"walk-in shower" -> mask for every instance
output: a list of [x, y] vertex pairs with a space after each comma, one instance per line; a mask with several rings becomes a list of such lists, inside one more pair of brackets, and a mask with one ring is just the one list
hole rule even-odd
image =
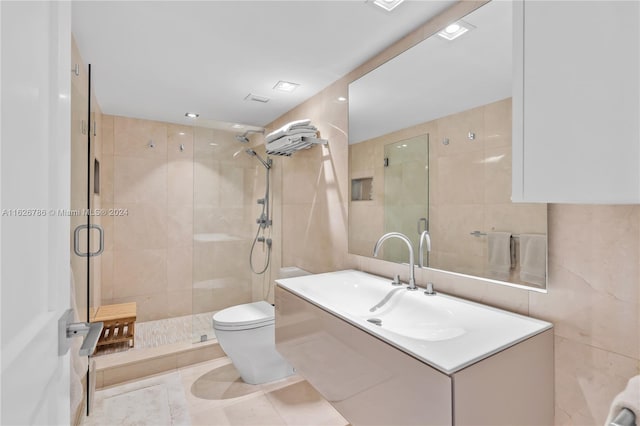
[[[249, 264], [252, 272], [256, 274], [262, 274], [268, 269], [270, 261], [272, 244], [271, 233], [271, 229], [272, 221], [271, 217], [269, 193], [270, 171], [272, 165], [272, 161], [269, 157], [265, 160], [257, 154], [255, 150], [248, 148], [245, 152], [249, 155], [256, 158], [265, 168], [265, 194], [263, 198], [257, 200], [257, 204], [262, 205], [262, 210], [260, 216], [256, 219], [257, 227], [256, 233], [253, 241], [249, 255]], [[262, 268], [255, 268], [253, 258], [257, 242], [266, 245], [266, 255]]]

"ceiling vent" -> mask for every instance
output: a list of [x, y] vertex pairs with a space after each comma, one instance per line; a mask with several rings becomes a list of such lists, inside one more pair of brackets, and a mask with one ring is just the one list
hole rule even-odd
[[243, 99], [246, 101], [254, 101], [258, 102], [265, 103], [269, 102], [270, 99], [267, 97], [257, 95], [250, 93]]

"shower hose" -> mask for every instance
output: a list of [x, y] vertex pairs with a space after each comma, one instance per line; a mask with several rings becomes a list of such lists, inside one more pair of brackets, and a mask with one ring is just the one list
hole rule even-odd
[[[272, 242], [272, 238], [264, 236], [265, 231], [271, 228], [271, 224], [269, 204], [269, 183], [270, 167], [265, 167], [266, 171], [266, 181], [265, 196], [262, 200], [258, 200], [258, 203], [262, 204], [262, 211], [259, 217], [257, 230], [251, 248], [249, 256], [249, 262], [251, 271], [256, 274], [264, 274], [269, 267]], [[257, 241], [267, 245], [267, 249], [265, 261], [262, 270], [256, 270], [253, 261], [253, 256]], [[263, 236], [259, 236], [262, 230]]]

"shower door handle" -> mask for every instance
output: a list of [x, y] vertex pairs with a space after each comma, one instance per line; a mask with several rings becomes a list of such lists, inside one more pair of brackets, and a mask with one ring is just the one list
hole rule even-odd
[[[95, 224], [83, 224], [76, 227], [74, 231], [74, 251], [77, 256], [84, 257], [92, 257], [100, 255], [104, 250], [104, 232], [103, 228], [99, 225]], [[89, 251], [85, 252], [80, 252], [80, 232], [84, 229], [97, 229], [99, 233], [99, 247], [97, 251], [93, 252]]]
[[424, 261], [424, 249], [426, 244], [426, 249], [427, 253], [431, 253], [431, 238], [429, 232], [425, 229], [420, 236], [419, 249], [419, 264], [421, 268], [425, 268]]
[[[428, 231], [429, 227], [428, 226], [428, 219], [423, 217], [424, 218], [419, 218], [417, 224], [417, 231], [420, 236], [424, 231]], [[423, 224], [422, 228], [421, 225], [421, 224]]]

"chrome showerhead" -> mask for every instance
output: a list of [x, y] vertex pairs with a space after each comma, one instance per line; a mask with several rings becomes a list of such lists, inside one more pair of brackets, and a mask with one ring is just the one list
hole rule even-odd
[[264, 129], [260, 130], [248, 130], [244, 133], [241, 135], [236, 135], [235, 138], [240, 142], [244, 143], [248, 143], [250, 142], [247, 135], [250, 133], [264, 133]]

